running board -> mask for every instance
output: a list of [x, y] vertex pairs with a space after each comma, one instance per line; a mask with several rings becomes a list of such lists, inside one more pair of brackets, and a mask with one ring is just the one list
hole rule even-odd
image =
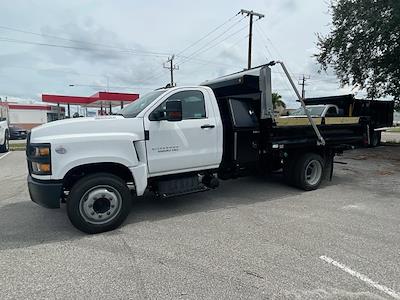
[[193, 193], [202, 192], [210, 189], [200, 182], [199, 176], [195, 175], [196, 176], [192, 176], [180, 178], [165, 180], [161, 180], [157, 182], [156, 194], [157, 196], [165, 198], [179, 196]]

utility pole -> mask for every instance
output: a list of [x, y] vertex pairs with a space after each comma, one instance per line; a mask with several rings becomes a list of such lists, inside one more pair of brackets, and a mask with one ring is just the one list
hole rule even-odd
[[174, 85], [173, 71], [175, 70], [179, 70], [179, 66], [173, 64], [173, 61], [175, 57], [175, 55], [172, 55], [163, 65], [163, 67], [170, 70], [170, 84], [172, 88], [175, 84]]
[[301, 87], [302, 85], [302, 94], [301, 92], [302, 99], [305, 99], [305, 87], [307, 84], [306, 85], [306, 80], [310, 79], [310, 76], [307, 76], [303, 74], [302, 79], [299, 79], [302, 81], [298, 83]]
[[256, 12], [242, 9], [240, 12], [240, 13], [250, 17], [249, 29], [249, 33], [248, 52], [248, 69], [252, 68], [251, 67], [252, 45], [252, 36], [253, 20], [253, 16], [259, 17], [257, 18], [260, 19], [264, 17], [264, 15]]

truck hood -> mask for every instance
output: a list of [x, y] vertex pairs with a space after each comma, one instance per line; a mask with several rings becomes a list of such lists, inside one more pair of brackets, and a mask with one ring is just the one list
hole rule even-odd
[[32, 129], [30, 138], [32, 143], [45, 143], [54, 140], [73, 137], [76, 138], [82, 137], [83, 139], [90, 136], [96, 136], [98, 137], [104, 135], [105, 137], [111, 135], [126, 135], [135, 141], [144, 139], [143, 119], [139, 118], [125, 118], [122, 116], [104, 116], [100, 117], [77, 118], [61, 120], [48, 123]]

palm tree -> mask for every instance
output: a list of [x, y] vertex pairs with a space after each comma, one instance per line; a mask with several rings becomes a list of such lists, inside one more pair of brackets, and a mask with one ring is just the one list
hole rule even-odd
[[286, 104], [284, 102], [283, 103], [282, 96], [275, 92], [273, 93], [272, 94], [272, 98], [273, 108], [276, 109], [279, 107], [286, 108]]

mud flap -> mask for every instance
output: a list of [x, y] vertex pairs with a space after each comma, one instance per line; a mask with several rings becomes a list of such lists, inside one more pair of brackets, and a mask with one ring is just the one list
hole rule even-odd
[[334, 164], [334, 158], [335, 154], [333, 153], [327, 153], [325, 157], [324, 175], [323, 179], [327, 180], [332, 181]]

